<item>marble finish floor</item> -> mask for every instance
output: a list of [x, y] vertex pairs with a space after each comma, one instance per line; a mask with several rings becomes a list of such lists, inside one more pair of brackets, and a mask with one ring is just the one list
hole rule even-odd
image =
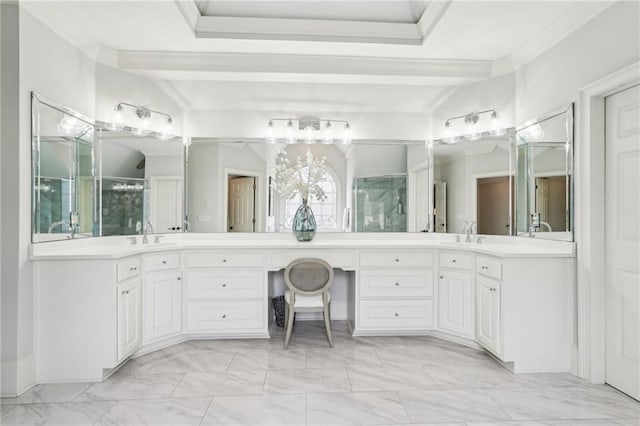
[[300, 322], [296, 324], [289, 349], [283, 350], [283, 330], [275, 328], [271, 339], [190, 341], [130, 360], [105, 382], [39, 385], [17, 398], [3, 398], [0, 407], [0, 425], [374, 425], [431, 424], [450, 425], [599, 425], [640, 426], [640, 404], [608, 387], [589, 385], [569, 374], [512, 374], [483, 352], [430, 337], [387, 337], [351, 338], [344, 322], [333, 322], [335, 348], [328, 348], [322, 322]]

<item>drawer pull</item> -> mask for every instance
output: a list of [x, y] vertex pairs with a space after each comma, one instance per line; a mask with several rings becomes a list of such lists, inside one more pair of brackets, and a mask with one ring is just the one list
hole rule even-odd
[[224, 320], [226, 318], [226, 314], [223, 314], [222, 317]]
[[395, 286], [399, 286], [399, 283], [397, 282], [395, 282]]
[[398, 313], [395, 313], [395, 317], [398, 317], [399, 316]]
[[442, 275], [438, 278], [443, 279], [444, 279], [444, 275], [443, 277]]
[[167, 263], [167, 261], [166, 260], [162, 260], [162, 262], [161, 263], [166, 265]]
[[481, 269], [486, 270], [489, 268], [486, 266], [481, 266]]
[[456, 259], [452, 259], [452, 263], [456, 263]]
[[227, 262], [227, 259], [223, 259], [222, 262], [225, 263]]
[[181, 278], [182, 277], [177, 277], [177, 281], [178, 279], [180, 282]]
[[222, 287], [226, 287], [227, 286], [225, 282], [224, 284], [223, 282]]
[[399, 262], [399, 258], [397, 258], [396, 257], [395, 262]]
[[137, 269], [137, 267], [130, 267], [130, 271], [136, 271]]
[[125, 291], [127, 290], [123, 291], [122, 290], [121, 294], [129, 294], [129, 291]]

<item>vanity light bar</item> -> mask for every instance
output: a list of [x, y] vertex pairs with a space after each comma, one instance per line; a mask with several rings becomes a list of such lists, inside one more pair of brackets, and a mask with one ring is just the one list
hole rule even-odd
[[[267, 125], [265, 139], [267, 143], [275, 144], [280, 142], [282, 143], [293, 144], [301, 142], [308, 144], [317, 143], [332, 144], [338, 141], [346, 146], [352, 142], [351, 127], [348, 121], [343, 120], [308, 117], [303, 118], [271, 118]], [[284, 132], [278, 132], [276, 122], [286, 122], [284, 128]], [[336, 129], [336, 123], [342, 124], [342, 129]]]
[[[151, 116], [153, 114], [161, 115], [165, 117], [163, 128], [159, 131], [155, 132], [158, 138], [162, 140], [167, 140], [171, 139], [175, 136], [172, 117], [167, 113], [151, 109], [145, 106], [134, 105], [126, 102], [120, 102], [114, 106], [114, 116], [113, 123], [109, 126], [111, 130], [129, 130], [135, 135], [143, 137], [154, 132], [149, 127]], [[125, 107], [133, 109], [138, 120], [136, 124], [128, 128], [124, 124], [124, 119], [123, 114]]]
[[[445, 134], [443, 139], [441, 139], [441, 143], [455, 143], [464, 140], [476, 140], [486, 135], [497, 136], [504, 134], [504, 130], [500, 126], [499, 116], [496, 110], [492, 109], [476, 112], [475, 112], [448, 118], [445, 122]], [[467, 132], [463, 135], [453, 135], [453, 128], [452, 121], [464, 119]], [[490, 114], [490, 131], [480, 129], [478, 123], [483, 115]]]

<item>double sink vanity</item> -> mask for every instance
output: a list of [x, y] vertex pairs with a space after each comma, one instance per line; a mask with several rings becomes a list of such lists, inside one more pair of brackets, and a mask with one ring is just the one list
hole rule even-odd
[[317, 257], [346, 272], [344, 282], [334, 284], [345, 287], [346, 300], [333, 300], [333, 320], [346, 320], [354, 336], [410, 335], [429, 334], [472, 346], [480, 346], [518, 372], [547, 372], [570, 371], [575, 339], [574, 243], [569, 242], [490, 236], [480, 243], [456, 243], [453, 235], [427, 233], [405, 234], [319, 233], [312, 242], [300, 243], [289, 233], [245, 235], [184, 233], [166, 236], [160, 243], [141, 244], [140, 236], [134, 246], [124, 236], [53, 242], [31, 246], [36, 286], [36, 361], [38, 382], [101, 381], [130, 357], [191, 339], [218, 338], [269, 338], [272, 325], [271, 297], [275, 296], [277, 272], [297, 257]]

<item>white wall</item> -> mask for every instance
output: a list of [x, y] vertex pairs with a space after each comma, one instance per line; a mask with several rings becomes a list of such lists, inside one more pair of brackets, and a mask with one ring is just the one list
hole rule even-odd
[[188, 217], [192, 232], [218, 232], [222, 225], [222, 219], [219, 215], [218, 206], [220, 198], [221, 182], [222, 177], [219, 167], [219, 157], [220, 145], [212, 143], [193, 143], [189, 148], [187, 181], [188, 185], [188, 195], [187, 199]]
[[516, 122], [522, 123], [567, 104], [578, 101], [578, 90], [588, 84], [624, 67], [640, 60], [640, 35], [639, 31], [640, 13], [640, 3], [633, 1], [623, 1], [617, 3], [551, 48], [517, 70], [515, 82]]
[[35, 380], [34, 352], [34, 296], [32, 266], [28, 259], [31, 234], [31, 139], [31, 109], [30, 92], [35, 91], [54, 101], [58, 102], [91, 117], [95, 111], [95, 65], [88, 57], [22, 10], [9, 5], [3, 5], [3, 18], [9, 18], [4, 12], [15, 14], [2, 24], [3, 32], [19, 22], [19, 29], [3, 41], [3, 56], [5, 52], [5, 46], [17, 47], [19, 42], [19, 62], [14, 62], [12, 66], [19, 65], [20, 80], [16, 99], [7, 99], [3, 90], [3, 101], [8, 100], [18, 115], [15, 122], [19, 123], [19, 138], [16, 133], [2, 140], [2, 156], [3, 166], [12, 165], [2, 169], [4, 175], [2, 180], [11, 186], [11, 192], [3, 190], [2, 289], [3, 295], [2, 342], [2, 395], [9, 395], [21, 392], [30, 386]]

